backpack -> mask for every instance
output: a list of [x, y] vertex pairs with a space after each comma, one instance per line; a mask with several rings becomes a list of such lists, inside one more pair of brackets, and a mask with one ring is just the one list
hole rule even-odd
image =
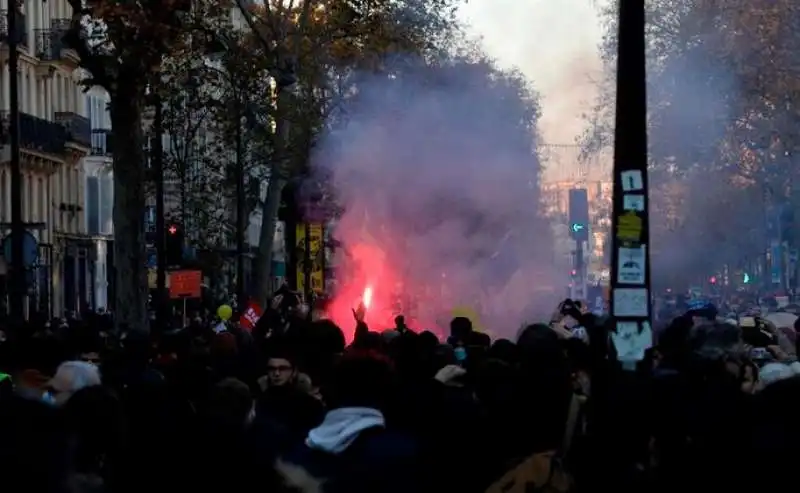
[[572, 491], [574, 486], [574, 479], [564, 466], [564, 460], [568, 453], [580, 420], [582, 403], [582, 399], [578, 396], [573, 394], [570, 402], [562, 445], [556, 450], [535, 453], [527, 457], [515, 467], [507, 472], [487, 489], [484, 493], [568, 493]]

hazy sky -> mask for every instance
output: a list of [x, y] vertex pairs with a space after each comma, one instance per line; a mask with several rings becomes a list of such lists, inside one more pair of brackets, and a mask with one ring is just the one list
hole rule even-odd
[[544, 142], [558, 144], [572, 144], [584, 126], [580, 114], [586, 111], [594, 95], [591, 80], [601, 67], [596, 48], [602, 33], [596, 17], [596, 0], [470, 0], [461, 13], [476, 35], [483, 37], [485, 50], [503, 66], [516, 66], [531, 80], [542, 97], [542, 116], [540, 128]]

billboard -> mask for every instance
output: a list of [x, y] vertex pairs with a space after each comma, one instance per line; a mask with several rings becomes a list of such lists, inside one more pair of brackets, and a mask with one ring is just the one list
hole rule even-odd
[[[311, 288], [318, 294], [324, 292], [324, 246], [323, 237], [324, 229], [322, 223], [312, 223], [308, 224], [303, 223], [296, 225], [295, 248], [297, 291], [301, 293], [306, 293], [306, 260], [310, 258], [310, 272]], [[308, 242], [309, 252], [307, 256], [306, 252], [306, 236], [308, 232]]]

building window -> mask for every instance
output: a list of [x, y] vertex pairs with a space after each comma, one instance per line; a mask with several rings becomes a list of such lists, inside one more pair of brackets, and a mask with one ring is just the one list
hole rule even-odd
[[99, 190], [100, 192], [100, 205], [99, 218], [101, 222], [100, 227], [100, 233], [109, 235], [113, 233], [113, 178], [109, 172], [102, 172], [101, 174]]
[[22, 189], [26, 191], [27, 196], [25, 201], [27, 210], [27, 221], [35, 221], [34, 212], [35, 199], [34, 192], [34, 187], [35, 183], [32, 176], [28, 178], [27, 187]]
[[63, 167], [59, 167], [58, 176], [58, 202], [56, 205], [58, 208], [58, 228], [65, 232], [67, 229], [64, 224], [64, 209], [60, 206], [67, 202], [65, 194], [66, 185], [65, 187], [66, 176], [67, 170]]
[[38, 197], [39, 201], [38, 212], [38, 220], [42, 222], [47, 222], [47, 192], [45, 183], [43, 179], [39, 177], [38, 182]]
[[155, 210], [155, 206], [147, 206], [146, 209], [145, 223], [146, 225], [146, 231], [150, 233], [154, 233], [156, 228], [155, 229], [156, 217]]
[[[151, 136], [146, 136], [145, 140], [144, 149], [145, 165], [145, 169], [151, 169], [151, 164], [150, 160], [151, 152]], [[165, 149], [169, 149], [169, 147], [165, 147]]]
[[100, 198], [99, 179], [96, 177], [86, 177], [86, 211], [87, 233], [91, 235], [96, 235], [100, 234], [100, 219], [99, 215], [100, 211]]
[[38, 194], [40, 189], [38, 188], [39, 180], [34, 181], [33, 175], [29, 180], [29, 186], [28, 190], [29, 196], [29, 220], [32, 222], [36, 222], [39, 218], [38, 207], [39, 203]]
[[6, 189], [6, 181], [7, 179], [5, 171], [0, 171], [0, 222], [6, 221], [6, 211], [10, 209], [10, 204], [7, 204], [6, 199], [7, 192]]
[[[25, 221], [27, 212], [26, 201], [24, 196], [21, 204], [22, 208], [22, 217]], [[26, 176], [22, 173], [21, 180], [21, 188], [23, 191], [26, 190]]]

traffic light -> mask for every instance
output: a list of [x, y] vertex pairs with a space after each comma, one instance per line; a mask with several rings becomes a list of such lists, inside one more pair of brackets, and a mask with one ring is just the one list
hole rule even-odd
[[588, 197], [586, 189], [571, 189], [569, 192], [569, 231], [570, 237], [579, 242], [588, 241], [589, 237], [589, 230], [588, 226], [589, 220], [589, 216]]
[[749, 274], [748, 273], [744, 273], [743, 276], [743, 282], [744, 284], [748, 284], [751, 282], [751, 278]]
[[184, 238], [184, 230], [180, 224], [172, 223], [168, 225], [166, 232], [165, 253], [167, 266], [180, 266], [183, 262]]

